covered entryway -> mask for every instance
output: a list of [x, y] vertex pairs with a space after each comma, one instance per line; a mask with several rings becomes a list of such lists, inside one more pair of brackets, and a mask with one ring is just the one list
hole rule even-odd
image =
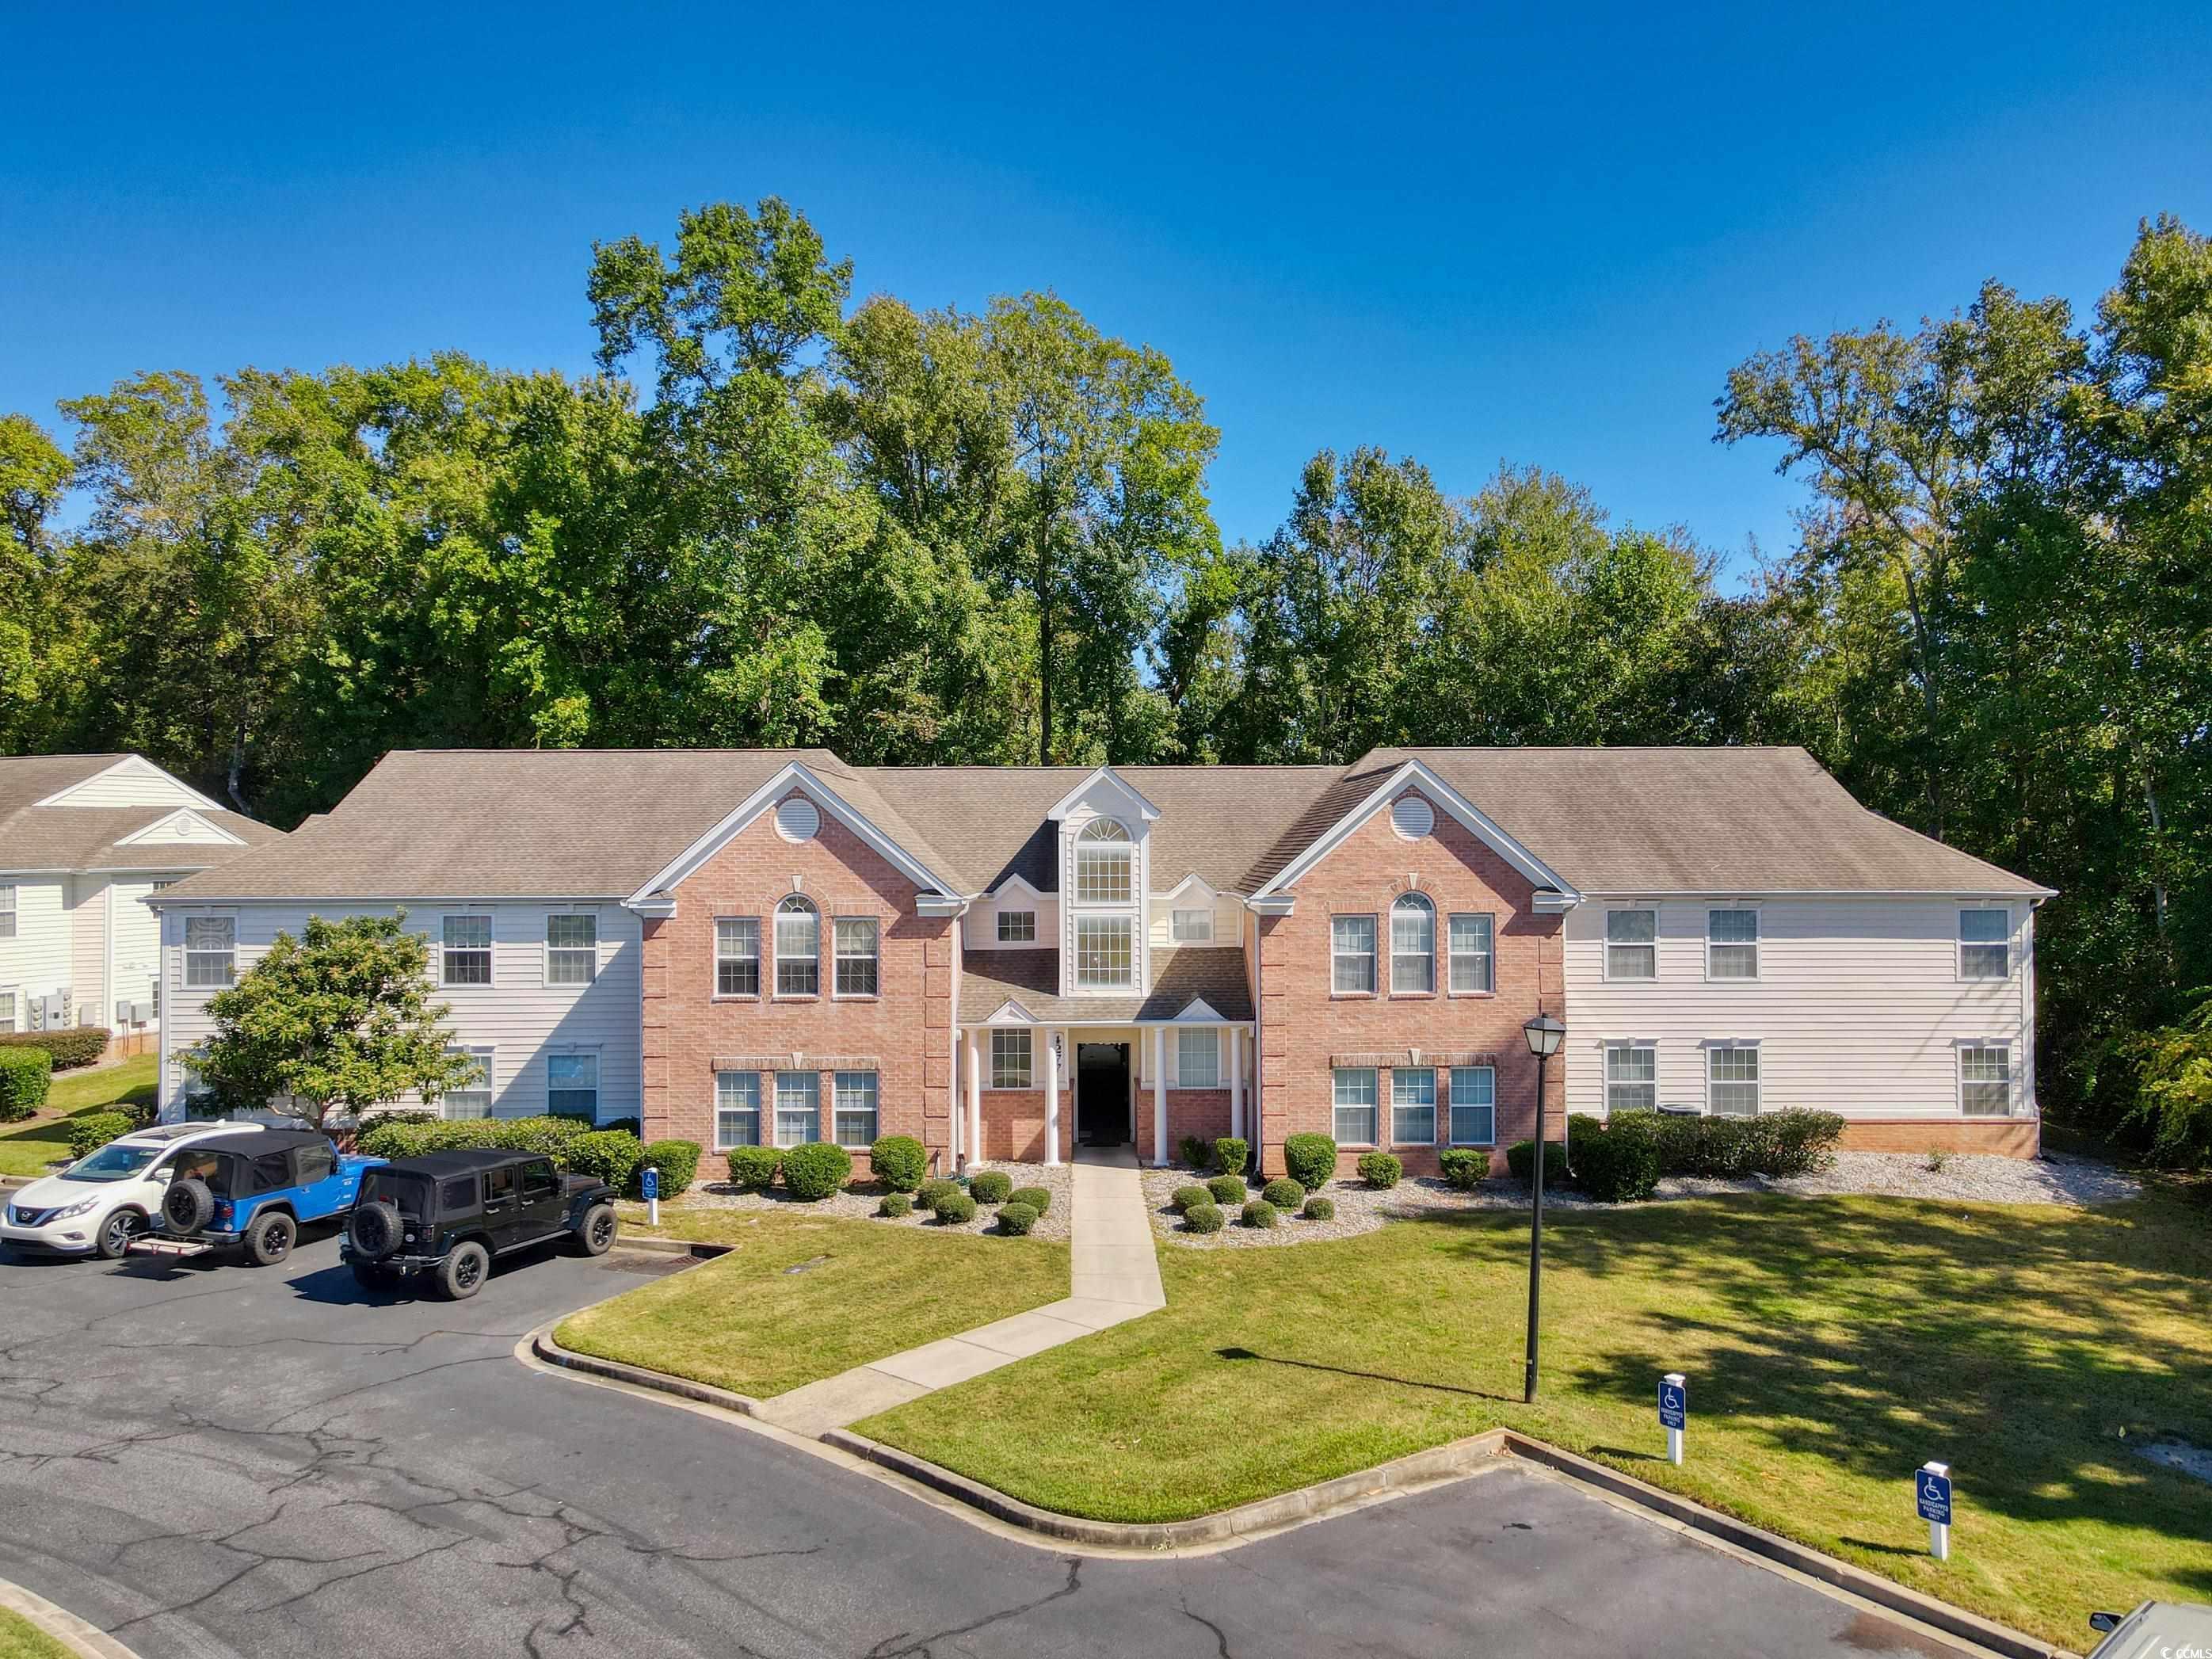
[[1076, 1084], [1076, 1127], [1079, 1144], [1097, 1146], [1127, 1145], [1133, 1138], [1130, 1047], [1127, 1043], [1083, 1042], [1077, 1045]]

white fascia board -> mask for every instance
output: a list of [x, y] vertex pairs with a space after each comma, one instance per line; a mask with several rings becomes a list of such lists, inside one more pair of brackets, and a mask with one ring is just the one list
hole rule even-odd
[[991, 1026], [1024, 1026], [1036, 1024], [1034, 1017], [1017, 1001], [1008, 999], [982, 1023]]
[[1287, 916], [1294, 913], [1295, 896], [1287, 893], [1272, 894], [1262, 892], [1246, 901], [1247, 907], [1256, 915], [1263, 916]]
[[1417, 785], [1532, 884], [1538, 896], [1538, 908], [1546, 908], [1545, 893], [1556, 895], [1550, 904], [1563, 910], [1581, 901], [1581, 893], [1504, 830], [1460, 792], [1419, 760], [1407, 760], [1394, 771], [1380, 786], [1253, 895], [1252, 908], [1261, 909], [1259, 901], [1281, 893], [1340, 845], [1365, 821], [1410, 784]]
[[1155, 901], [1170, 902], [1181, 898], [1193, 889], [1203, 894], [1210, 900], [1217, 901], [1224, 895], [1194, 872], [1175, 887], [1164, 892], [1155, 891], [1152, 896]]
[[926, 917], [953, 917], [965, 915], [970, 901], [957, 895], [923, 894], [917, 896], [916, 909], [918, 915]]
[[1085, 797], [1103, 781], [1120, 792], [1135, 806], [1141, 818], [1146, 822], [1157, 821], [1162, 815], [1161, 810], [1115, 771], [1111, 764], [1097, 767], [1075, 787], [1048, 811], [1047, 818], [1055, 823], [1063, 820]]
[[1672, 899], [1728, 900], [1754, 902], [1779, 898], [1952, 899], [1995, 902], [2027, 902], [2036, 905], [2057, 896], [2059, 890], [2039, 887], [2003, 890], [1958, 888], [1913, 889], [1849, 888], [1845, 889], [1770, 889], [1741, 887], [1727, 889], [1679, 889], [1650, 888], [1609, 892], [1587, 892], [1581, 896], [1587, 900], [1612, 902], [1640, 901], [1650, 902]]
[[143, 770], [166, 778], [185, 793], [192, 805], [211, 811], [223, 810], [218, 803], [205, 796], [139, 755], [134, 753], [125, 756], [98, 772], [33, 804], [36, 806], [66, 805], [70, 795], [96, 781], [120, 772]]
[[987, 890], [986, 896], [1002, 900], [1009, 896], [1026, 896], [1034, 900], [1042, 900], [1054, 896], [1036, 888], [1022, 875], [1017, 873], [1007, 878], [996, 887]]
[[634, 908], [669, 896], [669, 890], [692, 874], [740, 831], [795, 787], [923, 890], [957, 896], [959, 889], [927, 868], [846, 801], [801, 763], [789, 763], [713, 828], [696, 840], [681, 854], [623, 902]]
[[[118, 847], [144, 843], [148, 838], [180, 819], [187, 819], [216, 840], [235, 846], [245, 846], [244, 840], [202, 816], [198, 810], [188, 806], [175, 809], [113, 843]], [[179, 842], [178, 845], [209, 844], [202, 842]]]

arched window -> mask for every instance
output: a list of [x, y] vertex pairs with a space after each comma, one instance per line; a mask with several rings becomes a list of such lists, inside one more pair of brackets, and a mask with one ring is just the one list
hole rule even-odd
[[1435, 913], [1431, 902], [1420, 893], [1407, 893], [1396, 901], [1391, 911], [1391, 992], [1433, 994], [1435, 988]]
[[775, 927], [775, 994], [809, 996], [819, 994], [819, 915], [812, 902], [795, 893], [784, 898], [777, 907]]
[[1075, 902], [1079, 904], [1121, 904], [1131, 901], [1133, 884], [1133, 848], [1127, 829], [1116, 820], [1100, 817], [1084, 827], [1078, 836], [1075, 854]]

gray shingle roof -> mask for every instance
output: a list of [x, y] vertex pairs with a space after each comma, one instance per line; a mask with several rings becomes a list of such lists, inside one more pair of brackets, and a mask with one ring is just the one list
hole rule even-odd
[[197, 870], [223, 863], [256, 848], [284, 839], [281, 831], [228, 810], [191, 807], [200, 817], [239, 837], [245, 847], [210, 842], [169, 842], [125, 847], [117, 843], [179, 811], [177, 803], [117, 806], [39, 806], [36, 802], [102, 773], [127, 757], [119, 754], [0, 757], [0, 871]]
[[1060, 996], [1057, 951], [973, 949], [966, 954], [960, 990], [960, 1018], [968, 1022], [984, 1020], [1011, 1000], [1042, 1023], [1080, 1024], [1172, 1020], [1194, 1001], [1202, 1000], [1224, 1019], [1243, 1022], [1253, 1018], [1244, 956], [1237, 947], [1186, 947], [1155, 956], [1153, 988], [1147, 994]]

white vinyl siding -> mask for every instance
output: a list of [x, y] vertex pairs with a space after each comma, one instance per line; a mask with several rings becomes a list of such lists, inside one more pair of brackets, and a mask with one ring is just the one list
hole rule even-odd
[[1759, 911], [1753, 908], [1712, 908], [1708, 910], [1706, 977], [1717, 981], [1756, 981], [1759, 976]]
[[1210, 1089], [1222, 1086], [1220, 1031], [1213, 1028], [1178, 1030], [1176, 1034], [1176, 1086], [1185, 1089]]
[[1338, 915], [1332, 918], [1332, 991], [1340, 994], [1372, 994], [1376, 988], [1376, 918], [1372, 915]]
[[546, 983], [550, 986], [586, 986], [596, 977], [598, 963], [597, 920], [595, 915], [550, 915], [547, 919], [546, 951]]
[[757, 1072], [727, 1071], [715, 1073], [715, 1151], [761, 1145], [761, 1075]]
[[1450, 1070], [1449, 1139], [1454, 1146], [1487, 1146], [1495, 1145], [1495, 1070], [1490, 1066], [1459, 1066]]
[[820, 1073], [810, 1072], [778, 1072], [775, 1086], [775, 1146], [788, 1148], [819, 1139], [820, 1119]]
[[1027, 1090], [1034, 1087], [1033, 1033], [1028, 1029], [992, 1031], [990, 1040], [991, 1071], [988, 1087], [996, 1090]]
[[1449, 989], [1455, 994], [1481, 994], [1494, 992], [1494, 919], [1487, 914], [1456, 914], [1450, 916], [1449, 925]]
[[204, 804], [190, 787], [142, 757], [131, 756], [105, 771], [50, 797], [54, 805], [77, 807], [161, 806], [165, 805], [204, 807]]
[[1755, 1117], [1760, 1110], [1760, 1049], [1753, 1046], [1716, 1046], [1708, 1048], [1708, 1084], [1707, 1110], [1712, 1115]]
[[1333, 1137], [1341, 1146], [1366, 1146], [1375, 1144], [1378, 1128], [1378, 1073], [1375, 1068], [1352, 1067], [1335, 1069], [1333, 1073], [1334, 1102]]
[[1656, 1049], [1650, 1046], [1613, 1042], [1605, 1047], [1606, 1106], [1607, 1113], [1654, 1109], [1657, 1106]]
[[1436, 1098], [1435, 1072], [1428, 1068], [1393, 1068], [1393, 1144], [1403, 1146], [1431, 1146], [1436, 1142]]
[[1649, 981], [1656, 977], [1656, 911], [1649, 908], [1611, 910], [1607, 915], [1607, 942], [1604, 977], [1611, 981]]

